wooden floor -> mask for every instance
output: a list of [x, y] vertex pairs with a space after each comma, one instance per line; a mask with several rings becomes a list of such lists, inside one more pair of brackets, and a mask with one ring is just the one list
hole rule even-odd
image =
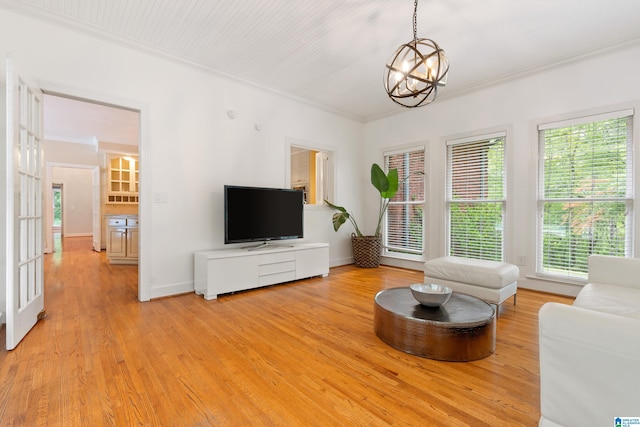
[[537, 312], [545, 301], [572, 303], [572, 299], [520, 289], [515, 307], [510, 299], [498, 320], [496, 353], [484, 359], [468, 363], [435, 361], [405, 354], [382, 343], [372, 331], [373, 297], [379, 290], [423, 281], [420, 272], [393, 268], [361, 269], [350, 266], [332, 268], [329, 276], [229, 295], [211, 301], [189, 294], [142, 303], [137, 301], [137, 266], [109, 266], [104, 254], [92, 252], [90, 238], [65, 238], [60, 252], [46, 256], [45, 291], [46, 318], [40, 321], [15, 351], [0, 350], [0, 426], [52, 426], [314, 426], [440, 426], [536, 426], [539, 418], [539, 382]]

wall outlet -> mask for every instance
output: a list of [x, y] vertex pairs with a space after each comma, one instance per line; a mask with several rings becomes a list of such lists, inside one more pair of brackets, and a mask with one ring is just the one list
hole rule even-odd
[[517, 261], [519, 266], [525, 266], [526, 264], [526, 256], [518, 256]]

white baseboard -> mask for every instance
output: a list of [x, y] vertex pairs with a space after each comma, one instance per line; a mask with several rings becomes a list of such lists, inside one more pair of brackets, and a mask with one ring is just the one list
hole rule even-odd
[[330, 267], [335, 267], [352, 264], [354, 263], [353, 257], [348, 257], [344, 258], [332, 259], [330, 261]]
[[193, 282], [185, 282], [183, 283], [169, 284], [152, 288], [149, 292], [150, 296], [150, 299], [160, 298], [170, 296], [193, 292], [195, 290]]

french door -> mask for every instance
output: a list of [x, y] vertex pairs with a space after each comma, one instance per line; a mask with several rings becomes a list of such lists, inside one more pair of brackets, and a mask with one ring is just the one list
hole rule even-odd
[[43, 112], [41, 91], [18, 74], [10, 56], [6, 62], [6, 85], [5, 89], [6, 111], [6, 133], [4, 157], [6, 169], [4, 189], [5, 202], [3, 231], [5, 235], [5, 256], [3, 269], [6, 289], [6, 349], [13, 350], [35, 324], [44, 308], [43, 271], [43, 222], [42, 135], [42, 122]]

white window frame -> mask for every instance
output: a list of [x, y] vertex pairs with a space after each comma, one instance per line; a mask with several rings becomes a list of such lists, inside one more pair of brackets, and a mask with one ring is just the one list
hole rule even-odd
[[[451, 222], [451, 205], [459, 203], [495, 203], [499, 203], [501, 207], [501, 225], [502, 229], [500, 253], [500, 261], [504, 261], [506, 257], [507, 227], [507, 164], [508, 143], [507, 138], [507, 131], [503, 130], [475, 134], [464, 137], [446, 140], [446, 144], [447, 148], [446, 153], [447, 165], [445, 185], [446, 185], [446, 232], [445, 236], [446, 240], [446, 255], [452, 255]], [[502, 171], [503, 179], [502, 184], [503, 186], [501, 199], [463, 199], [453, 200], [453, 181], [452, 170], [453, 172], [451, 153], [453, 147], [468, 144], [479, 143], [493, 139], [503, 139], [503, 164]]]
[[[383, 231], [383, 256], [407, 260], [418, 261], [422, 261], [425, 251], [426, 197], [426, 171], [422, 169], [423, 183], [423, 191], [424, 199], [420, 200], [403, 202], [390, 202], [389, 207], [393, 205], [409, 205], [422, 207], [422, 222], [421, 226], [422, 240], [422, 246], [420, 250], [413, 250], [409, 248], [393, 247], [389, 244], [388, 227], [388, 216], [385, 212]], [[384, 169], [388, 174], [389, 166], [389, 157], [395, 155], [413, 153], [411, 152], [422, 151], [424, 167], [426, 169], [427, 161], [427, 153], [424, 145], [406, 147], [399, 149], [390, 150], [382, 152], [383, 158]], [[402, 182], [404, 176], [399, 176], [399, 181]], [[399, 192], [403, 188], [402, 184], [399, 184]], [[402, 250], [406, 252], [399, 252]]]
[[553, 201], [570, 201], [574, 199], [547, 199], [544, 194], [544, 161], [545, 151], [541, 133], [546, 130], [562, 128], [620, 118], [631, 117], [629, 121], [631, 128], [627, 138], [626, 197], [614, 198], [609, 197], [601, 199], [592, 197], [578, 199], [579, 203], [585, 200], [592, 202], [624, 202], [626, 206], [625, 243], [624, 256], [629, 257], [633, 256], [636, 237], [635, 229], [636, 217], [634, 184], [637, 179], [635, 165], [637, 161], [634, 155], [635, 142], [636, 138], [635, 134], [636, 120], [634, 108], [626, 108], [622, 109], [613, 109], [609, 111], [600, 113], [580, 114], [564, 119], [539, 123], [536, 127], [538, 146], [537, 150], [538, 156], [537, 195], [535, 249], [536, 258], [535, 269], [535, 274], [539, 277], [578, 283], [586, 283], [587, 273], [569, 272], [556, 272], [546, 271], [543, 265], [543, 238], [544, 226], [543, 221], [545, 203]]

